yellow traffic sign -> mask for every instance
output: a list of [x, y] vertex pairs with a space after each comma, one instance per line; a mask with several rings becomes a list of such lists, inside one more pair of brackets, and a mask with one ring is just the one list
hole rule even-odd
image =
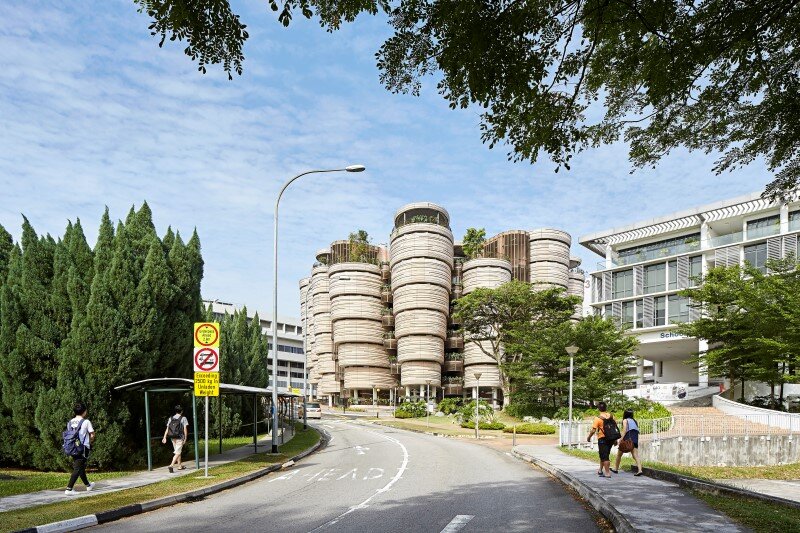
[[290, 388], [291, 392], [296, 395], [301, 395], [301, 389], [299, 388]]
[[194, 388], [195, 396], [219, 396], [219, 372], [194, 372]]
[[194, 323], [194, 346], [197, 348], [215, 348], [219, 347], [220, 331], [219, 322], [201, 322], [199, 323]]

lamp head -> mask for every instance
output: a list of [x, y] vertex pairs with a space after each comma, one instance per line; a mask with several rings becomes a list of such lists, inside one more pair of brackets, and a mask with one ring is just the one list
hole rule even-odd
[[356, 164], [358, 165], [350, 165], [344, 168], [348, 172], [362, 172], [366, 169], [364, 165]]
[[476, 380], [479, 380], [482, 374], [481, 372], [474, 372], [474, 376]]
[[567, 353], [571, 356], [574, 356], [579, 350], [580, 349], [576, 346], [572, 345], [567, 347], [566, 348]]

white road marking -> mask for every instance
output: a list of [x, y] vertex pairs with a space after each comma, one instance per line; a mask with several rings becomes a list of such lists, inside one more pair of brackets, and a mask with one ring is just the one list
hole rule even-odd
[[357, 468], [354, 468], [350, 471], [349, 471], [338, 478], [336, 479], [339, 480], [343, 479], [346, 477], [350, 475], [352, 475], [352, 479], [355, 480], [356, 476]]
[[278, 480], [287, 480], [293, 478], [301, 470], [293, 470], [289, 472], [279, 477], [278, 477], [268, 480], [268, 484]]
[[354, 448], [357, 454], [362, 455], [364, 455], [366, 451], [370, 450], [368, 449], [370, 448], [358, 445], [354, 447]]
[[456, 515], [451, 522], [439, 533], [454, 533], [462, 529], [475, 515]]
[[363, 480], [368, 480], [377, 479], [383, 476], [384, 472], [384, 469], [376, 467], [372, 467], [363, 478]]
[[362, 502], [356, 505], [351, 507], [346, 511], [330, 521], [315, 528], [311, 533], [321, 530], [329, 526], [334, 525], [347, 515], [359, 509], [366, 508], [371, 500], [378, 495], [389, 491], [392, 487], [402, 476], [408, 465], [409, 459], [409, 454], [407, 449], [399, 440], [374, 431], [366, 430], [365, 431], [376, 434], [389, 441], [401, 447], [403, 454], [403, 460], [395, 475], [386, 485], [381, 488], [376, 490], [371, 496]]
[[322, 424], [325, 425], [323, 426], [330, 429], [334, 429], [334, 426], [326, 424]]

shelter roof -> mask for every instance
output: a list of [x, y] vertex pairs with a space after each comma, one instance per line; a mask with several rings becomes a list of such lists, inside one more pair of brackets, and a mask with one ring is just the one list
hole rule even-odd
[[[129, 383], [115, 387], [115, 390], [132, 391], [141, 391], [168, 387], [172, 388], [181, 389], [192, 390], [195, 382], [191, 379], [162, 377], [164, 378], [152, 378]], [[220, 383], [220, 391], [225, 393], [256, 394], [261, 394], [263, 395], [272, 394], [272, 387], [262, 388], [232, 384]], [[285, 390], [281, 391], [279, 386], [278, 393], [279, 397], [298, 397], [301, 396]]]

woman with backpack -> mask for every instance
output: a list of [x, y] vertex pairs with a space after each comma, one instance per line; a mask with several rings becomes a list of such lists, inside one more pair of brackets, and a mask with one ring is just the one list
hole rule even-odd
[[612, 414], [607, 411], [607, 404], [602, 401], [598, 402], [599, 415], [596, 417], [591, 430], [587, 437], [587, 442], [591, 442], [592, 437], [596, 432], [598, 436], [598, 447], [600, 462], [599, 476], [607, 478], [611, 478], [610, 463], [610, 452], [613, 445], [621, 436], [617, 425]]
[[638, 452], [638, 444], [639, 430], [637, 421], [634, 419], [632, 410], [629, 409], [624, 411], [623, 416], [622, 434], [617, 443], [618, 449], [615, 465], [615, 469], [610, 470], [616, 474], [618, 472], [621, 459], [623, 454], [630, 452], [637, 466], [638, 471], [633, 475], [638, 476], [642, 476], [642, 468]]
[[166, 429], [162, 439], [162, 443], [166, 444], [168, 436], [173, 444], [174, 454], [172, 460], [168, 468], [169, 473], [173, 473], [176, 466], [178, 470], [186, 470], [181, 461], [182, 448], [188, 437], [188, 420], [182, 414], [183, 410], [181, 405], [176, 405], [174, 415], [168, 419]]

